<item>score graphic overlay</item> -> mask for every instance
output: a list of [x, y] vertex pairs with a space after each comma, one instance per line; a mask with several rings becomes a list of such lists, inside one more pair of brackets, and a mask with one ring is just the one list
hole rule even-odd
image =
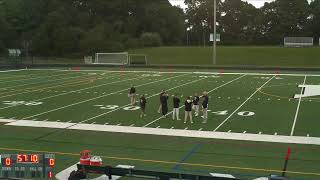
[[14, 178], [52, 178], [54, 177], [55, 155], [53, 154], [0, 154], [0, 178], [7, 178], [9, 177]]

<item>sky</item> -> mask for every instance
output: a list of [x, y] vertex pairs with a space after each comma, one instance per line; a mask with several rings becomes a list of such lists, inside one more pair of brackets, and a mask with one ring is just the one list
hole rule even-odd
[[[244, 0], [247, 1], [257, 7], [258, 7], [258, 8], [263, 6], [265, 2], [269, 2], [273, 0]], [[186, 8], [186, 5], [184, 4], [184, 0], [168, 0], [172, 3], [170, 4], [177, 5], [178, 5], [183, 8]]]

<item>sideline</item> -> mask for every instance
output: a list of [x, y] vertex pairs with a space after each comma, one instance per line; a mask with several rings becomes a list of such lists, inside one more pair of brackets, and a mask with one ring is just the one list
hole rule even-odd
[[[34, 127], [42, 128], [65, 129], [86, 131], [107, 132], [111, 132], [133, 134], [155, 135], [164, 136], [186, 137], [197, 138], [215, 139], [234, 140], [246, 141], [263, 142], [268, 142], [281, 143], [292, 144], [315, 145], [320, 145], [320, 138], [318, 137], [287, 136], [271, 135], [260, 134], [238, 133], [219, 132], [209, 131], [186, 130], [178, 129], [151, 128], [141, 127], [120, 126], [110, 125], [94, 124], [90, 124], [80, 123], [82, 124], [75, 123], [57, 122], [41, 121], [19, 120], [12, 122], [12, 120], [8, 120], [6, 126]], [[7, 120], [3, 119], [0, 121], [4, 122]]]

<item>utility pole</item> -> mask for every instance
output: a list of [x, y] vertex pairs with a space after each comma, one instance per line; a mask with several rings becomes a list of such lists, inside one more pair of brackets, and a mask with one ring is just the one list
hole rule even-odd
[[213, 41], [213, 65], [216, 65], [217, 61], [216, 56], [217, 56], [216, 47], [217, 43], [216, 42], [216, 35], [217, 37], [216, 28], [216, 21], [217, 21], [216, 17], [217, 11], [216, 13], [217, 9], [217, 4], [216, 0], [214, 0], [214, 21], [213, 26], [214, 26]]

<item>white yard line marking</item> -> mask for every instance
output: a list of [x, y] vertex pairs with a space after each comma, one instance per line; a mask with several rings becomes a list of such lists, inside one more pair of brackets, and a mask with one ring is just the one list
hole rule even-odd
[[[225, 72], [224, 75], [244, 75], [263, 76], [290, 76], [303, 77], [306, 75], [312, 77], [320, 77], [320, 74], [302, 74], [296, 73], [298, 74], [290, 73], [284, 73], [280, 74], [274, 73], [250, 73], [232, 72]], [[205, 75], [203, 74], [212, 75], [220, 75], [220, 72], [216, 71], [218, 72], [199, 71], [195, 72], [189, 71], [183, 71], [169, 72], [149, 71], [125, 71], [126, 73], [144, 73], [163, 74], [195, 74]], [[78, 70], [81, 72], [99, 72], [104, 71], [102, 72], [117, 73], [123, 73], [124, 71], [112, 70]], [[74, 71], [72, 70], [52, 69], [28, 69], [25, 71], [50, 71], [48, 70], [55, 71]]]
[[[45, 83], [49, 82], [53, 82], [57, 81], [66, 80], [77, 78], [83, 77], [83, 75], [79, 75], [81, 76], [77, 76], [71, 77], [63, 78], [51, 80], [46, 80], [46, 81]], [[44, 82], [36, 82], [32, 83], [28, 83], [12, 86], [5, 87], [8, 88], [15, 88], [23, 86], [38, 84], [42, 83]], [[0, 88], [0, 90], [4, 89], [6, 88]], [[46, 91], [49, 92], [51, 92], [51, 90]], [[52, 83], [48, 84], [49, 85]], [[47, 84], [42, 84], [45, 85]], [[11, 89], [14, 90], [16, 89]], [[40, 86], [42, 86], [41, 84]]]
[[[300, 106], [300, 105], [302, 98], [303, 89], [302, 87], [301, 91], [298, 103], [294, 119], [291, 131], [290, 136], [293, 136], [297, 120], [299, 112]], [[304, 86], [307, 78], [307, 75], [306, 77], [305, 75], [303, 84]]]
[[[270, 142], [290, 144], [301, 144], [320, 145], [320, 138], [315, 137], [297, 136], [286, 136], [278, 135], [280, 136], [268, 135], [262, 135], [246, 133], [247, 134], [239, 133], [233, 133], [219, 132], [205, 131], [189, 130], [173, 129], [171, 130], [159, 128], [150, 128], [136, 127], [118, 126], [95, 124], [80, 124], [60, 122], [54, 122], [32, 121], [24, 120], [14, 121], [6, 120], [3, 122], [7, 122], [6, 126], [32, 127], [52, 128], [59, 129], [78, 130], [83, 131], [106, 132], [111, 132], [133, 134], [156, 135], [164, 136], [183, 137], [202, 138], [213, 139], [234, 140], [264, 142]], [[73, 124], [75, 126], [69, 126]]]
[[[38, 99], [32, 100], [33, 101], [39, 101], [48, 99], [60, 96], [69, 94], [78, 92], [79, 91], [90, 89], [94, 88], [108, 85], [117, 83], [125, 81], [133, 80], [138, 79], [142, 79], [138, 77], [139, 78], [125, 79], [127, 80], [116, 81], [112, 82], [99, 85], [86, 88], [81, 89], [74, 91], [72, 91], [64, 93], [54, 95]], [[18, 106], [22, 105], [24, 104], [17, 104], [19, 105], [14, 105], [1, 108], [0, 107], [0, 111], [1, 109], [5, 109]]]
[[130, 127], [136, 126], [135, 125], [135, 124], [131, 124]]
[[[247, 75], [243, 75], [241, 76], [236, 78], [232, 80], [217, 87], [207, 92], [209, 93], [214, 92], [212, 91], [218, 90], [218, 89], [227, 85]], [[152, 124], [160, 120], [162, 117], [160, 117], [158, 118], [143, 126], [143, 127], [147, 127]], [[180, 107], [178, 108], [180, 109], [184, 107], [184, 105]], [[172, 111], [167, 114], [168, 115], [172, 113], [174, 112]]]
[[[125, 107], [129, 106], [132, 104], [128, 104], [123, 106], [122, 106], [113, 110], [109, 111], [105, 113], [100, 114], [96, 116], [90, 118], [80, 122], [86, 122], [97, 118], [111, 113], [121, 109]], [[185, 83], [181, 85], [168, 89], [165, 91], [170, 91], [177, 88], [193, 83], [200, 81], [204, 79], [205, 79], [207, 78], [204, 78], [196, 80], [186, 83]], [[158, 96], [160, 92], [159, 92], [157, 93], [156, 93], [150, 96], [146, 97], [146, 99], [153, 98], [151, 97]], [[160, 82], [159, 80], [158, 82]]]
[[267, 84], [276, 76], [273, 76], [273, 77], [266, 81], [263, 85], [258, 88], [257, 89], [253, 94], [250, 94], [252, 95], [248, 98], [237, 108], [221, 123], [214, 131], [216, 131], [228, 121], [238, 110], [250, 100], [253, 96]]
[[15, 70], [6, 70], [0, 71], [0, 73], [12, 72], [16, 72], [23, 71], [26, 69], [19, 69]]
[[[26, 119], [30, 119], [30, 118], [38, 116], [52, 112], [63, 109], [80, 104], [88, 102], [94, 100], [98, 99], [115, 94], [119, 93], [120, 92], [127, 91], [127, 87], [126, 89], [118, 90], [118, 91], [107, 94], [93, 98], [82, 101], [75, 103], [71, 104], [58, 108], [54, 109], [44, 112], [27, 117], [23, 118]], [[172, 77], [157, 81], [150, 82], [142, 84], [141, 84], [135, 87], [139, 87], [155, 83], [167, 80], [167, 79], [176, 78], [181, 76], [185, 76], [183, 75], [180, 75]], [[132, 79], [136, 79], [138, 78], [134, 78]]]
[[[21, 79], [13, 80], [15, 79], [11, 80], [9, 79], [7, 80], [0, 80], [0, 83], [16, 82], [25, 81], [33, 80], [37, 79], [46, 78], [56, 77], [54, 76], [68, 75], [69, 73], [68, 74], [64, 74], [52, 75], [47, 75], [43, 76], [39, 75], [36, 77]], [[12, 86], [10, 87], [14, 87], [16, 86]], [[33, 84], [35, 83], [30, 83]], [[22, 85], [17, 85], [20, 86]], [[40, 76], [42, 77], [39, 77]]]
[[71, 123], [73, 121], [71, 120], [66, 123]]
[[248, 132], [247, 131], [243, 131], [244, 134]]

